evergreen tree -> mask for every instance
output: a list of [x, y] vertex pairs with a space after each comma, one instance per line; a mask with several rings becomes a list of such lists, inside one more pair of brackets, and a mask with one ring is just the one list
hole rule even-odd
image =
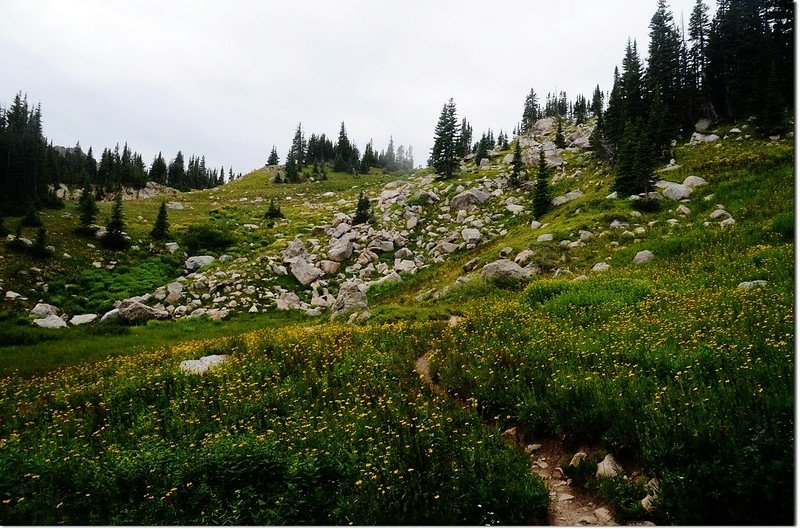
[[265, 214], [265, 218], [270, 219], [285, 218], [284, 214], [281, 212], [280, 207], [276, 205], [274, 199], [270, 199], [270, 204], [269, 202], [268, 208]]
[[84, 183], [82, 193], [78, 202], [79, 216], [81, 224], [84, 228], [86, 228], [94, 223], [99, 209], [95, 201], [94, 194], [90, 180], [87, 178]]
[[352, 147], [347, 135], [344, 122], [342, 122], [337, 143], [334, 148], [334, 156], [333, 169], [337, 172], [352, 172], [354, 167], [352, 163]]
[[521, 132], [526, 132], [530, 129], [537, 119], [541, 118], [541, 113], [536, 92], [532, 87], [525, 99], [524, 107], [521, 124]]
[[471, 146], [473, 130], [466, 118], [463, 118], [461, 124], [458, 139], [459, 137], [459, 144], [458, 151], [460, 156], [466, 156], [469, 154]]
[[559, 117], [557, 121], [557, 130], [555, 135], [554, 142], [557, 148], [562, 149], [566, 147], [566, 142], [563, 131], [563, 126], [562, 119]]
[[115, 198], [110, 217], [106, 225], [106, 233], [101, 242], [107, 247], [114, 249], [122, 249], [127, 247], [129, 243], [124, 234], [125, 224], [123, 216], [122, 201], [122, 192], [118, 191]]
[[474, 161], [476, 165], [479, 165], [482, 159], [488, 158], [488, 142], [485, 133], [476, 145]]
[[167, 165], [160, 151], [157, 156], [153, 161], [149, 173], [149, 179], [160, 184], [165, 184], [167, 180]]
[[30, 251], [33, 256], [37, 258], [42, 259], [52, 256], [52, 250], [47, 247], [47, 235], [44, 227], [39, 227], [36, 237]]
[[154, 225], [150, 233], [151, 238], [155, 240], [162, 240], [167, 238], [169, 227], [166, 203], [162, 200]]
[[292, 141], [291, 152], [294, 157], [295, 162], [299, 170], [302, 170], [305, 165], [306, 145], [302, 129], [302, 125], [299, 123]]
[[275, 166], [279, 164], [279, 157], [275, 146], [273, 144], [269, 157], [267, 161], [267, 165], [271, 166]]
[[519, 138], [515, 143], [513, 157], [511, 165], [512, 169], [510, 177], [510, 183], [512, 187], [519, 187], [521, 180], [521, 173], [523, 165], [521, 148]]
[[300, 183], [300, 170], [293, 150], [290, 150], [286, 157], [285, 172], [285, 183]]
[[[661, 98], [661, 103], [665, 105], [668, 111], [663, 117], [669, 121], [664, 127], [677, 126], [679, 122], [678, 118], [686, 107], [685, 102], [679, 101], [681, 76], [680, 67], [680, 41], [678, 32], [675, 26], [671, 12], [667, 9], [666, 0], [658, 0], [657, 9], [650, 22], [650, 37], [648, 63], [646, 76], [647, 84], [647, 99], [651, 102], [657, 98]], [[631, 114], [631, 117], [640, 116], [644, 118], [645, 114]]]
[[188, 190], [184, 158], [180, 150], [178, 152], [174, 160], [169, 164], [167, 180], [169, 186], [181, 190]]
[[535, 184], [533, 202], [533, 213], [535, 218], [539, 219], [551, 209], [551, 201], [548, 186], [548, 172], [544, 152], [541, 148], [539, 154], [539, 159], [538, 170]]
[[362, 191], [359, 195], [357, 203], [356, 211], [353, 217], [353, 225], [362, 224], [368, 222], [371, 215], [370, 209], [371, 211], [370, 201]]
[[590, 109], [593, 114], [598, 117], [602, 114], [603, 110], [603, 102], [604, 98], [603, 93], [600, 88], [597, 84], [593, 92], [592, 101]]
[[457, 123], [456, 118], [456, 109], [454, 101], [452, 98], [444, 105], [439, 119], [435, 129], [434, 140], [429, 165], [432, 166], [440, 177], [445, 179], [453, 177], [459, 166], [458, 145], [458, 138], [456, 130]]

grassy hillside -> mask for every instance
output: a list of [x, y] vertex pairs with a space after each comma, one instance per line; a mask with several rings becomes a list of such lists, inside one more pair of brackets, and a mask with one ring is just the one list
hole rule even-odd
[[[150, 324], [107, 337], [82, 329], [67, 329], [66, 339], [0, 348], [7, 365], [0, 383], [0, 523], [464, 524], [544, 522], [549, 498], [543, 481], [530, 472], [531, 457], [501, 440], [501, 432], [515, 425], [529, 441], [555, 440], [565, 448], [564, 471], [612, 503], [615, 519], [687, 524], [792, 523], [794, 503], [794, 291], [793, 146], [790, 141], [733, 140], [676, 148], [677, 169], [658, 174], [677, 183], [692, 174], [708, 181], [683, 204], [690, 213], [677, 214], [678, 203], [665, 199], [658, 211], [637, 211], [628, 199], [607, 200], [613, 176], [585, 152], [563, 152], [567, 167], [553, 186], [553, 197], [580, 188], [584, 196], [553, 209], [534, 230], [527, 215], [497, 217], [497, 236], [471, 249], [464, 248], [398, 282], [369, 289], [371, 319], [352, 325], [274, 312], [237, 316], [227, 323], [190, 321]], [[169, 212], [175, 228], [211, 218], [260, 223], [258, 230], [237, 231], [234, 257], [284, 249], [287, 240], [353, 205], [359, 189], [375, 195], [391, 176], [335, 176], [329, 182], [299, 186], [269, 186], [261, 170], [221, 189], [180, 195], [184, 209]], [[491, 284], [480, 278], [480, 269], [507, 247], [516, 255], [527, 248], [542, 271], [527, 284]], [[232, 360], [201, 377], [179, 370], [180, 361], [223, 352]], [[261, 218], [267, 202], [252, 203], [255, 197], [278, 197], [288, 220], [269, 229]], [[594, 479], [596, 464], [608, 452], [624, 463], [626, 477]], [[125, 203], [129, 218], [155, 218], [158, 200]], [[468, 187], [501, 171], [470, 168], [451, 183]], [[84, 251], [82, 241], [66, 243], [70, 219], [64, 220], [64, 248], [86, 262], [107, 256]], [[432, 390], [414, 370], [416, 358], [428, 354], [432, 378], [446, 394]], [[650, 512], [640, 502], [651, 477], [660, 483]], [[566, 466], [573, 452], [592, 447], [587, 463], [577, 470]], [[421, 221], [453, 226], [435, 207], [426, 209]], [[709, 217], [717, 208], [727, 211], [736, 222], [726, 227]], [[13, 267], [26, 268], [25, 262], [6, 258], [3, 269], [8, 287]], [[145, 236], [149, 222], [131, 223], [133, 239]], [[633, 264], [634, 256], [645, 249], [655, 254], [652, 262]], [[592, 233], [582, 246], [561, 244], [578, 241], [580, 229]], [[747, 290], [737, 285], [756, 279], [767, 284]], [[475, 257], [480, 265], [468, 274], [461, 266]], [[598, 262], [610, 264], [609, 271], [592, 272]], [[504, 206], [500, 196], [484, 208]], [[613, 221], [628, 222], [627, 228], [611, 228]], [[553, 241], [536, 242], [546, 232]]]

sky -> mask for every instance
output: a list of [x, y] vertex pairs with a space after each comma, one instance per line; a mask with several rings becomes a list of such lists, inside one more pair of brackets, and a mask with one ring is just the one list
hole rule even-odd
[[[425, 164], [432, 144], [433, 131], [444, 102], [454, 97], [459, 119], [466, 116], [478, 137], [486, 129], [511, 131], [520, 119], [526, 94], [534, 87], [542, 101], [547, 93], [564, 90], [572, 101], [580, 92], [589, 98], [595, 85], [610, 91], [614, 66], [620, 64], [628, 36], [638, 41], [641, 54], [646, 55], [649, 22], [657, 0], [516, 0], [503, 2], [436, 0], [370, 1], [358, 0], [216, 1], [0, 0], [0, 106], [7, 107], [17, 92], [26, 93], [30, 102], [41, 102], [45, 134], [55, 145], [93, 147], [97, 159], [103, 148], [126, 142], [149, 163], [160, 150], [168, 161], [177, 153], [205, 155], [209, 167], [226, 166], [244, 174], [263, 165], [273, 144], [283, 160], [299, 122], [307, 135], [325, 133], [335, 141], [342, 120], [352, 141], [362, 149], [371, 138], [377, 151], [385, 148], [391, 135], [396, 145], [412, 146], [416, 165]], [[695, 0], [670, 0], [676, 21], [687, 21]]]

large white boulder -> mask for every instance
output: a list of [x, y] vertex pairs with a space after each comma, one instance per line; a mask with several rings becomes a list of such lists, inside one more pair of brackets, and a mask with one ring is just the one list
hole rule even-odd
[[481, 271], [481, 277], [486, 280], [502, 280], [525, 281], [529, 280], [531, 275], [530, 271], [523, 268], [518, 264], [512, 261], [505, 259], [501, 259], [485, 265]]
[[343, 284], [340, 289], [335, 303], [332, 308], [331, 315], [332, 319], [341, 314], [355, 310], [364, 310], [368, 308], [368, 304], [366, 294], [362, 288], [362, 283], [355, 281], [350, 281]]
[[37, 305], [28, 313], [35, 318], [43, 318], [52, 315], [56, 315], [60, 312], [58, 308], [52, 305], [44, 303], [37, 303]]
[[480, 188], [472, 188], [474, 189], [467, 190], [454, 196], [450, 201], [450, 207], [455, 210], [467, 209], [473, 206], [477, 207], [483, 204], [488, 199], [490, 195]]
[[58, 328], [67, 327], [67, 323], [62, 319], [55, 314], [51, 314], [44, 318], [34, 320], [33, 324], [38, 326], [42, 328], [47, 328], [51, 329]]
[[292, 274], [302, 285], [307, 286], [320, 277], [324, 275], [323, 271], [309, 263], [303, 257], [297, 257], [292, 260], [290, 267], [290, 270]]
[[134, 323], [152, 320], [163, 320], [169, 318], [169, 313], [165, 310], [160, 309], [148, 306], [138, 301], [130, 300], [126, 300], [121, 303], [118, 308], [120, 318], [130, 323]]
[[327, 253], [328, 260], [338, 262], [343, 262], [351, 257], [354, 249], [353, 244], [350, 240], [342, 240], [334, 239]]
[[651, 261], [655, 258], [654, 254], [648, 250], [644, 250], [637, 253], [633, 260], [633, 263], [638, 264], [645, 263]]
[[209, 371], [210, 368], [225, 362], [229, 359], [229, 355], [211, 355], [205, 356], [197, 360], [188, 360], [182, 361], [179, 365], [179, 369], [190, 374], [202, 375]]
[[214, 256], [204, 255], [202, 256], [194, 256], [190, 257], [186, 260], [184, 265], [186, 270], [191, 273], [201, 269], [209, 264], [215, 260]]
[[73, 326], [77, 325], [81, 325], [94, 322], [98, 318], [98, 314], [85, 314], [81, 315], [76, 315], [71, 318], [69, 322]]

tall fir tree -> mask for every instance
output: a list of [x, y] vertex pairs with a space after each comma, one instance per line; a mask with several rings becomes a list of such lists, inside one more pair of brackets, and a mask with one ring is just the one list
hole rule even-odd
[[166, 204], [164, 200], [162, 200], [157, 216], [150, 234], [151, 238], [155, 240], [162, 240], [167, 237], [169, 230], [168, 214]]
[[267, 161], [267, 165], [272, 166], [277, 166], [279, 163], [279, 157], [275, 145], [273, 145]]
[[94, 223], [99, 209], [96, 203], [90, 179], [86, 178], [82, 192], [78, 202], [79, 218], [82, 227], [86, 228]]
[[159, 152], [152, 162], [149, 174], [149, 179], [160, 184], [166, 184], [168, 175], [167, 166], [161, 152]]
[[116, 194], [110, 217], [106, 224], [106, 233], [101, 240], [104, 246], [114, 249], [125, 249], [129, 244], [124, 234], [125, 226], [122, 203], [122, 194], [119, 190]]
[[537, 119], [541, 118], [541, 113], [538, 101], [538, 97], [534, 89], [531, 88], [525, 99], [521, 125], [521, 132], [528, 132]]
[[513, 156], [511, 166], [512, 169], [509, 182], [512, 187], [518, 187], [521, 183], [521, 174], [523, 166], [522, 155], [519, 137], [515, 142]]
[[539, 219], [551, 209], [551, 202], [548, 181], [548, 171], [544, 151], [540, 148], [539, 157], [538, 170], [534, 189], [533, 206], [533, 213], [535, 218]]
[[563, 127], [563, 119], [559, 116], [557, 120], [557, 128], [554, 140], [554, 142], [557, 148], [562, 149], [566, 147], [566, 141], [564, 136]]
[[359, 195], [355, 213], [352, 221], [354, 225], [367, 223], [369, 221], [371, 214], [371, 208], [370, 201], [363, 191]]
[[429, 163], [441, 178], [447, 179], [454, 176], [459, 166], [458, 143], [456, 113], [456, 105], [451, 97], [448, 102], [444, 105], [435, 129], [434, 136], [434, 142]]

